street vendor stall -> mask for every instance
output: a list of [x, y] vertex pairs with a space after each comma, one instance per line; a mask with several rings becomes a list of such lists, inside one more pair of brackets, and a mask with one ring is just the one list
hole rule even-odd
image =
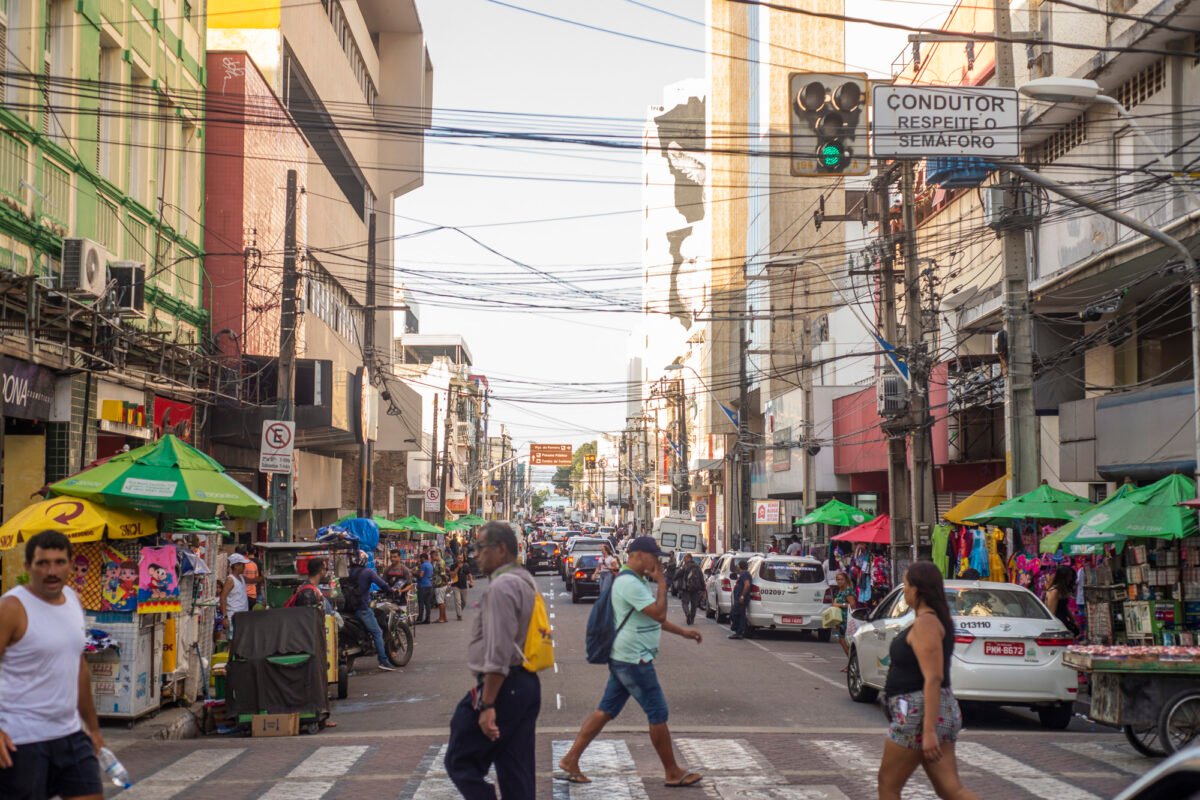
[[1089, 720], [1121, 728], [1132, 745], [1145, 755], [1168, 755], [1185, 747], [1200, 736], [1200, 647], [1072, 646], [1063, 655], [1064, 664], [1090, 675], [1092, 690]]
[[[226, 474], [221, 464], [169, 433], [156, 442], [124, 453], [49, 486], [52, 503], [94, 503], [136, 514], [157, 524], [150, 532], [163, 531], [158, 541], [134, 545], [115, 540], [111, 530], [88, 572], [95, 575], [99, 606], [95, 611], [85, 601], [90, 623], [106, 636], [96, 638], [94, 654], [88, 655], [98, 715], [131, 719], [158, 708], [164, 673], [173, 677], [172, 698], [188, 700], [207, 684], [204, 667], [210, 653], [208, 640], [212, 627], [215, 582], [212, 577], [224, 527], [214, 520], [218, 513], [261, 521], [269, 518], [270, 504]], [[208, 522], [185, 521], [205, 517]]]

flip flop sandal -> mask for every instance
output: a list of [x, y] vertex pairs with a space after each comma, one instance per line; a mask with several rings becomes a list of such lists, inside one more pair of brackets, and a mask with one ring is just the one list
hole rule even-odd
[[704, 777], [697, 773], [688, 773], [678, 781], [672, 782], [664, 782], [664, 786], [670, 788], [684, 788], [697, 785]]
[[565, 772], [562, 774], [556, 774], [554, 779], [564, 781], [575, 784], [587, 784], [593, 781], [581, 772]]

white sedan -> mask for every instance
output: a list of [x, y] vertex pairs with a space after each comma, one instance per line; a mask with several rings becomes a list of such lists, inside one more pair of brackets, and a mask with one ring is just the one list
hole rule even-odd
[[[1069, 632], [1030, 591], [1013, 584], [978, 581], [946, 581], [945, 592], [955, 628], [955, 646], [951, 666], [951, 687], [959, 700], [1004, 705], [1030, 707], [1036, 711], [1044, 728], [1064, 729], [1069, 725], [1078, 691], [1077, 673], [1062, 663], [1063, 652], [1073, 641]], [[913, 622], [913, 613], [905, 601], [902, 589], [897, 588], [869, 613], [856, 611], [849, 622], [851, 648], [846, 681], [851, 698], [858, 702], [873, 702], [884, 686], [890, 662], [889, 649], [897, 634]]]

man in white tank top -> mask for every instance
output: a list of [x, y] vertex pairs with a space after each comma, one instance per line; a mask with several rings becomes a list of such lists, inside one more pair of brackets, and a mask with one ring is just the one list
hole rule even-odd
[[0, 596], [0, 798], [7, 800], [43, 800], [57, 796], [67, 800], [103, 800], [97, 753], [104, 744], [93, 702], [87, 666], [83, 658], [86, 624], [83, 609], [74, 591], [67, 586], [72, 570], [72, 547], [65, 535], [55, 531], [43, 531], [26, 543], [25, 565], [30, 581]]

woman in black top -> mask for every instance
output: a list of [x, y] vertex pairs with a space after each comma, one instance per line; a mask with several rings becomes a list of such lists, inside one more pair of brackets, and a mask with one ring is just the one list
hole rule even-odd
[[884, 689], [890, 724], [879, 773], [879, 800], [900, 800], [902, 790], [917, 767], [922, 765], [940, 798], [958, 800], [978, 800], [978, 796], [964, 787], [958, 775], [955, 754], [955, 742], [962, 725], [961, 712], [950, 688], [950, 665], [954, 647], [954, 626], [946, 601], [941, 571], [931, 562], [916, 562], [909, 567], [903, 582], [904, 601], [915, 614], [913, 623], [896, 637], [890, 648], [890, 665]]
[[1075, 570], [1066, 565], [1061, 565], [1057, 569], [1046, 595], [1046, 604], [1054, 617], [1061, 621], [1074, 637], [1079, 637], [1080, 629], [1069, 608], [1069, 601], [1075, 595], [1077, 578]]

